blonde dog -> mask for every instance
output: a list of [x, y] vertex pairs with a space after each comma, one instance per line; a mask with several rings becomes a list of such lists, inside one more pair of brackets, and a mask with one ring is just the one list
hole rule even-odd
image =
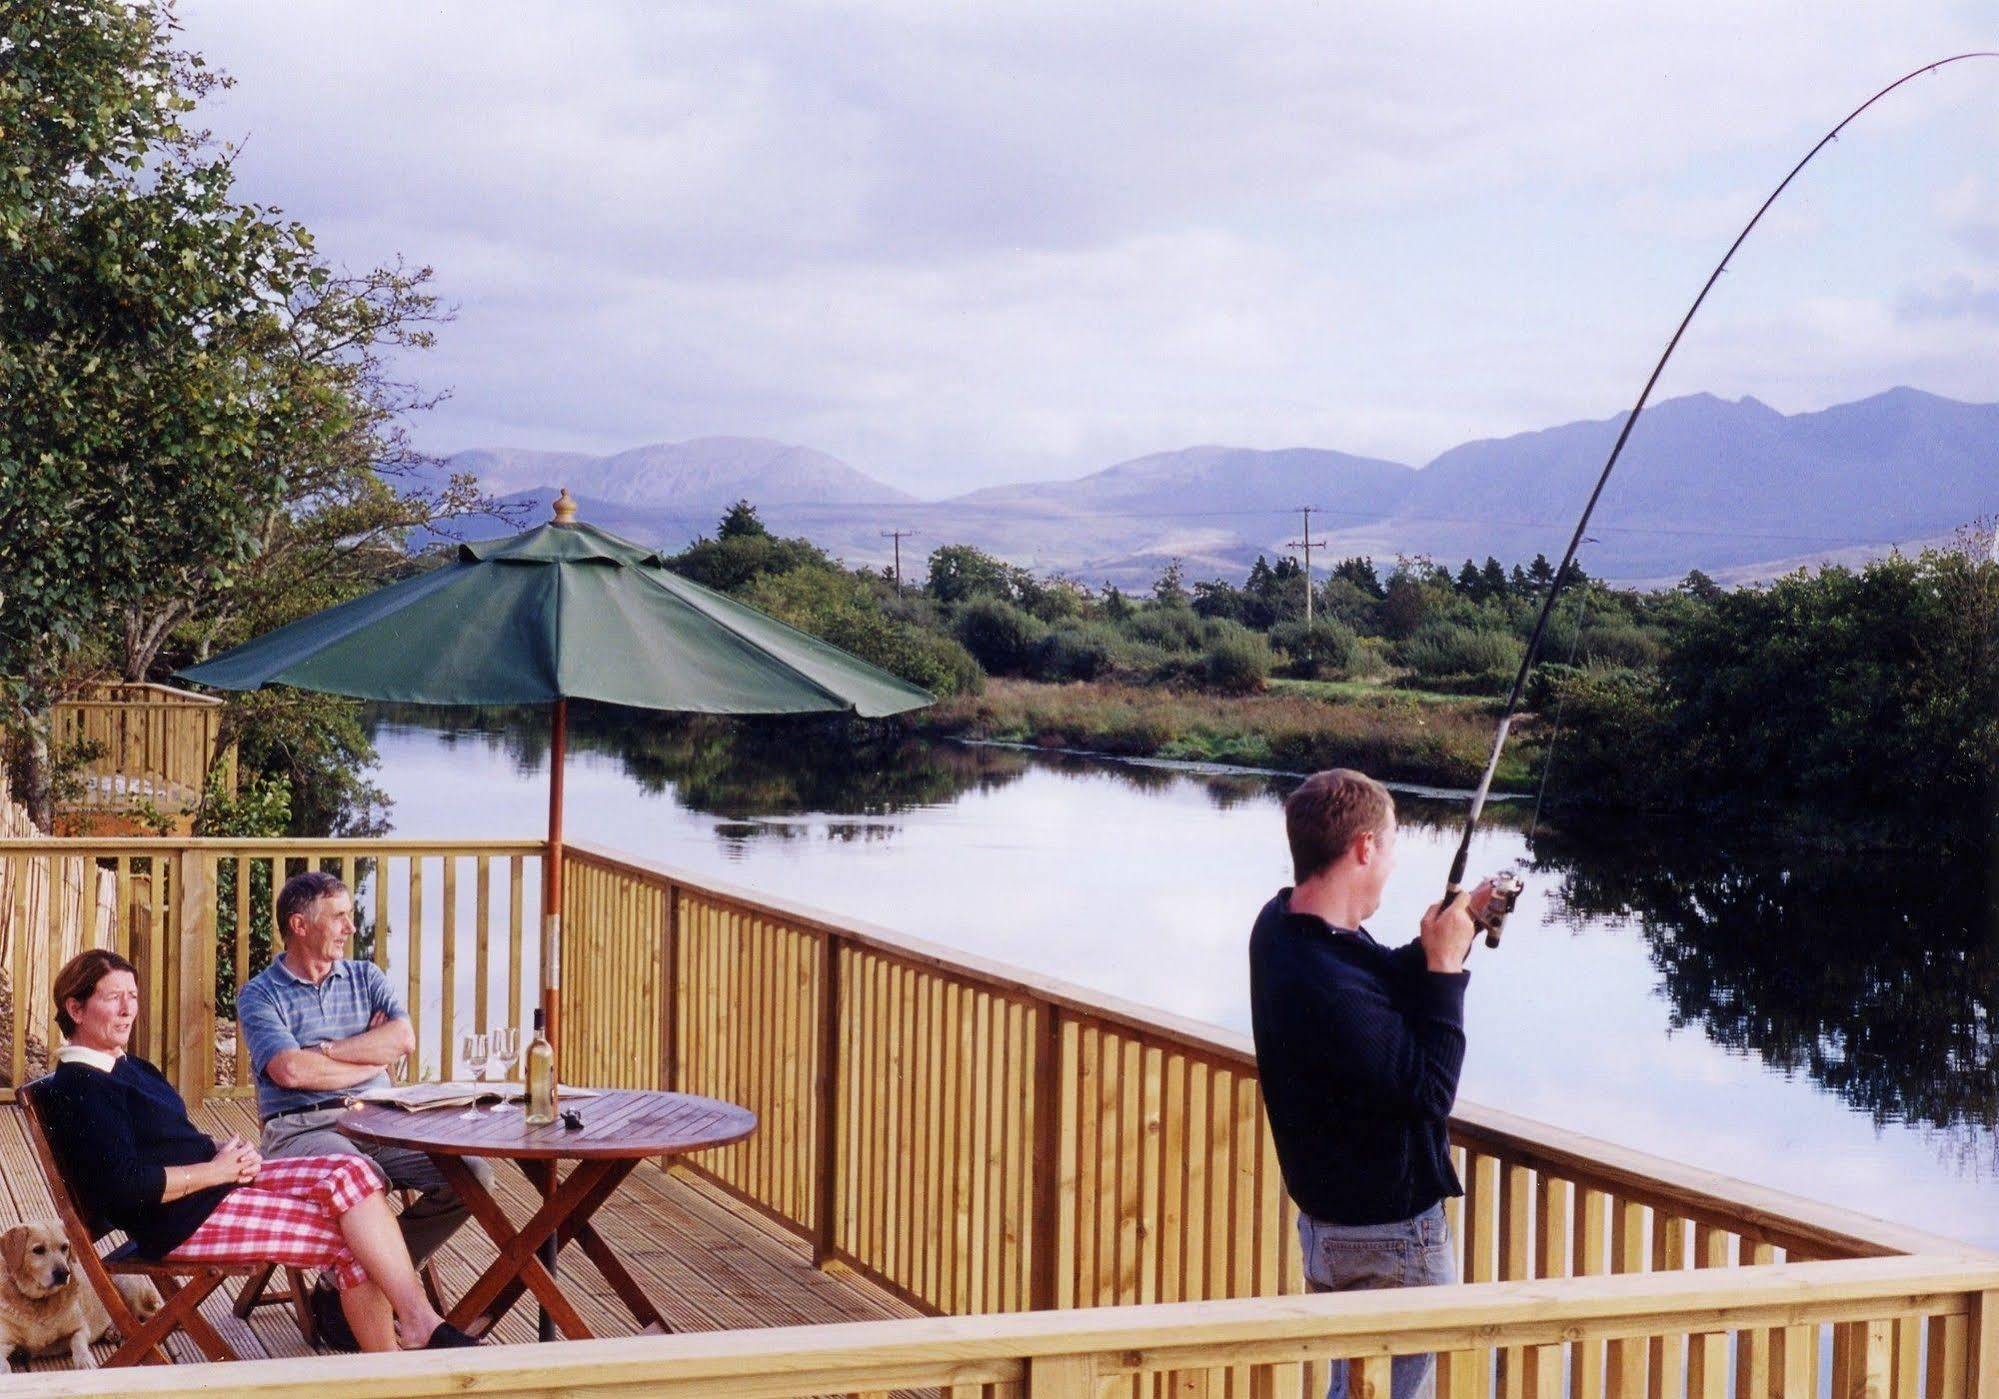
[[[95, 1366], [90, 1346], [110, 1333], [113, 1325], [102, 1303], [73, 1266], [70, 1247], [61, 1229], [51, 1224], [25, 1223], [12, 1226], [0, 1235], [0, 1315], [0, 1350], [11, 1368], [14, 1355], [23, 1352], [31, 1356], [53, 1354], [66, 1347], [75, 1368]], [[157, 1289], [147, 1279], [120, 1277], [114, 1280], [128, 1307], [141, 1322], [150, 1318], [163, 1304]]]

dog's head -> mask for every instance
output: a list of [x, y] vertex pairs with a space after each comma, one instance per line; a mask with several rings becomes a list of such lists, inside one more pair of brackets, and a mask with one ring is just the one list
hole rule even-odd
[[36, 1223], [21, 1223], [13, 1226], [0, 1235], [0, 1265], [4, 1265], [5, 1274], [22, 1296], [32, 1299], [45, 1298], [72, 1284], [75, 1276], [71, 1262], [71, 1249], [61, 1230], [51, 1225]]

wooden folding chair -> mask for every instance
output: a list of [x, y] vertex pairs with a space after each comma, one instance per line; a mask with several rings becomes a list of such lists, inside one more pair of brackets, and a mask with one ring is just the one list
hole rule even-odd
[[[198, 1311], [200, 1304], [228, 1278], [253, 1276], [267, 1266], [263, 1260], [193, 1263], [158, 1262], [141, 1258], [130, 1241], [101, 1257], [95, 1245], [110, 1229], [94, 1219], [89, 1221], [62, 1176], [43, 1125], [38, 1099], [45, 1079], [22, 1086], [18, 1095], [31, 1143], [72, 1252], [72, 1265], [80, 1269], [124, 1340], [104, 1363], [106, 1367], [172, 1362], [161, 1343], [177, 1330], [184, 1331], [210, 1361], [234, 1360], [239, 1357]], [[117, 1276], [149, 1278], [160, 1289], [165, 1305], [150, 1321], [139, 1322], [112, 1281]], [[300, 1293], [301, 1325], [311, 1319]]]

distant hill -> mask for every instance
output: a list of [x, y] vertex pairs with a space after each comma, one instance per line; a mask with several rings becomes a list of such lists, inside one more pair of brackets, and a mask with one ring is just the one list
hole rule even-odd
[[[607, 457], [491, 448], [455, 454], [447, 465], [476, 475], [493, 491], [537, 500], [536, 518], [560, 484], [585, 500], [585, 518], [671, 549], [712, 528], [724, 507], [741, 496], [755, 501], [773, 529], [804, 534], [853, 564], [886, 561], [885, 528], [917, 531], [904, 545], [905, 566], [943, 543], [966, 542], [1041, 571], [1143, 587], [1169, 558], [1180, 557], [1190, 579], [1240, 575], [1259, 553], [1275, 556], [1299, 533], [1298, 505], [1315, 505], [1314, 534], [1326, 539], [1326, 556], [1425, 554], [1447, 562], [1491, 554], [1509, 563], [1561, 550], [1623, 415], [1460, 445], [1421, 468], [1319, 448], [1260, 450], [1210, 444], [1135, 458], [1076, 479], [987, 488], [942, 501], [921, 502], [820, 451], [761, 439], [714, 438], [645, 447]], [[1999, 405], [1968, 404], [1903, 387], [1824, 411], [1787, 416], [1752, 398], [1729, 402], [1704, 393], [1656, 404], [1642, 417], [1596, 516], [1582, 561], [1592, 573], [1621, 581], [1661, 582], [1698, 567], [1718, 576], [1753, 580], [1816, 558], [1855, 558], [1940, 537], [1969, 520], [1999, 512]]]
[[744, 496], [757, 501], [827, 504], [875, 502], [901, 503], [914, 498], [829, 455], [809, 448], [760, 438], [713, 437], [643, 446], [604, 457], [502, 448], [465, 450], [446, 459], [447, 469], [475, 474], [489, 489], [504, 495], [547, 486], [568, 487], [573, 494], [632, 508], [718, 510]]

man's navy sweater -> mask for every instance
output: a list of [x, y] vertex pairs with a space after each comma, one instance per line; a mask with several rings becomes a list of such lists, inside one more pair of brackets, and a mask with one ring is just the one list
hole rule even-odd
[[163, 1204], [167, 1167], [202, 1164], [214, 1158], [215, 1142], [191, 1124], [180, 1096], [154, 1066], [129, 1054], [121, 1056], [110, 1073], [79, 1062], [62, 1062], [46, 1080], [37, 1098], [62, 1176], [98, 1228], [107, 1225], [122, 1229], [146, 1258], [162, 1258], [193, 1234], [234, 1186], [214, 1186]]
[[1255, 922], [1250, 941], [1252, 1023], [1263, 1095], [1286, 1187], [1302, 1212], [1341, 1225], [1370, 1225], [1409, 1219], [1462, 1189], [1449, 1156], [1447, 1129], [1465, 1049], [1463, 998], [1470, 974], [1428, 971], [1420, 942], [1385, 950], [1363, 930], [1339, 930], [1318, 917], [1289, 910], [1289, 887], [1266, 904]]

